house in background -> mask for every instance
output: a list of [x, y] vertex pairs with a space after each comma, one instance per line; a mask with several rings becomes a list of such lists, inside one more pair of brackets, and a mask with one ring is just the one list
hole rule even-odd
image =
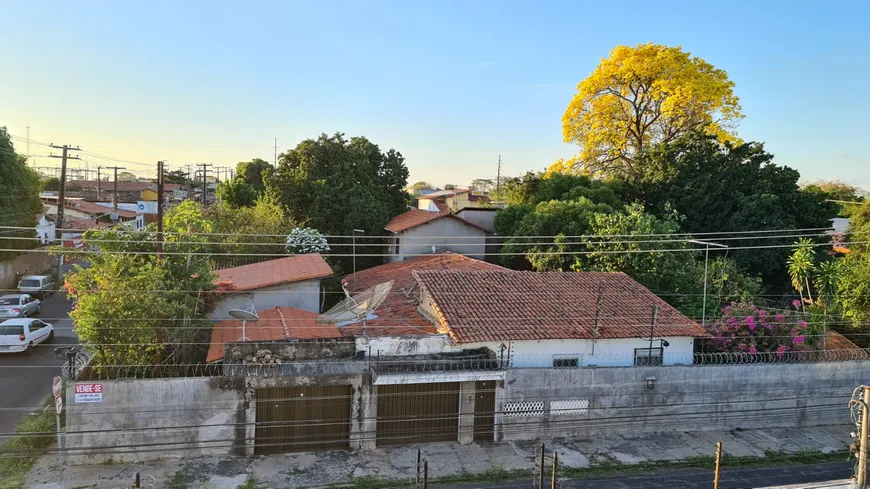
[[55, 240], [56, 230], [55, 223], [49, 219], [46, 209], [38, 218], [35, 230], [37, 240], [42, 244], [48, 244]]
[[322, 301], [320, 279], [333, 275], [333, 271], [320, 254], [312, 254], [296, 255], [217, 271], [218, 281], [232, 284], [231, 292], [221, 299], [216, 308], [208, 317], [213, 320], [229, 319], [229, 310], [234, 309], [254, 310], [259, 311], [279, 306], [299, 309], [316, 314], [320, 312]]
[[432, 212], [416, 209], [412, 209], [393, 218], [384, 229], [394, 235], [389, 241], [388, 262], [402, 261], [411, 257], [443, 250], [450, 251], [478, 259], [484, 259], [486, 251], [488, 230], [481, 226], [447, 211]]
[[454, 212], [455, 215], [467, 221], [478, 225], [485, 229], [490, 233], [496, 233], [494, 222], [498, 209], [489, 207], [465, 207], [459, 209]]
[[[120, 209], [117, 210], [117, 222], [112, 221], [111, 215], [114, 211], [110, 208], [105, 207], [93, 202], [77, 199], [73, 199], [65, 198], [64, 215], [70, 217], [91, 221], [95, 223], [99, 222], [111, 224], [129, 222], [134, 229], [139, 230], [145, 228], [145, 221], [143, 216], [137, 212]], [[56, 215], [58, 198], [54, 197], [40, 197], [46, 206], [49, 215]]]
[[490, 200], [486, 192], [467, 189], [458, 189], [456, 190], [447, 190], [437, 191], [418, 196], [418, 209], [434, 212], [445, 211], [455, 211], [462, 208], [481, 207], [489, 206]]

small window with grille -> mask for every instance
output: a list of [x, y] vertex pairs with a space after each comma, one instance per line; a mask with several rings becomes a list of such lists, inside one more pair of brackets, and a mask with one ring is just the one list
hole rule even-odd
[[663, 348], [635, 348], [634, 361], [635, 366], [657, 366], [662, 365], [663, 353]]
[[576, 357], [566, 357], [562, 358], [553, 358], [553, 367], [558, 368], [574, 368], [579, 366], [579, 359]]

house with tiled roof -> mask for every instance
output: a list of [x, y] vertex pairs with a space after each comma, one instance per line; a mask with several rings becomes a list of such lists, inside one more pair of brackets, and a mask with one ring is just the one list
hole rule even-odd
[[208, 317], [213, 320], [224, 320], [230, 318], [229, 311], [235, 309], [254, 310], [258, 311], [280, 306], [294, 308], [319, 314], [322, 300], [321, 279], [331, 276], [333, 272], [329, 265], [319, 253], [311, 254], [294, 255], [267, 261], [249, 264], [217, 271], [217, 282], [225, 284], [231, 292], [227, 293]]
[[417, 256], [432, 254], [440, 250], [450, 251], [481, 260], [486, 256], [488, 231], [485, 227], [465, 219], [448, 211], [439, 211], [433, 212], [417, 209], [412, 209], [395, 217], [385, 226], [385, 230], [392, 234], [388, 255], [388, 262], [402, 261]]
[[486, 207], [490, 205], [490, 199], [487, 192], [470, 189], [457, 189], [453, 190], [445, 190], [437, 191], [418, 196], [418, 209], [434, 212], [442, 211], [455, 211], [463, 208]]
[[334, 324], [323, 324], [316, 321], [317, 313], [289, 307], [277, 306], [268, 309], [257, 311], [258, 321], [246, 321], [244, 326], [242, 320], [230, 319], [218, 322], [213, 326], [210, 345], [206, 362], [211, 363], [220, 361], [224, 358], [225, 344], [243, 341], [258, 342], [264, 342], [290, 340], [306, 340], [336, 338], [342, 338], [342, 335]]

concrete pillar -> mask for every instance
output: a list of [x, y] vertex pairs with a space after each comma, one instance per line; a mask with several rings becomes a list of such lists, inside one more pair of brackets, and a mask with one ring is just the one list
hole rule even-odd
[[246, 388], [244, 392], [244, 441], [244, 452], [245, 456], [251, 457], [255, 454], [256, 417], [256, 390], [251, 382], [246, 382]]
[[364, 376], [361, 384], [353, 386], [353, 395], [350, 437], [351, 441], [350, 445], [352, 449], [361, 450], [372, 450], [376, 449], [377, 403], [376, 386], [372, 385], [370, 376]]
[[459, 429], [459, 444], [470, 444], [474, 442], [474, 419], [476, 392], [476, 381], [469, 381], [460, 383]]

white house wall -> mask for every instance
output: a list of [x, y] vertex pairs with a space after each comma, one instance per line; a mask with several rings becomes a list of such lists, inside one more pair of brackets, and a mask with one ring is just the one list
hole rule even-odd
[[397, 255], [395, 244], [392, 248], [393, 254], [389, 257], [391, 262], [401, 261], [422, 254], [431, 254], [433, 245], [437, 250], [447, 250], [473, 258], [483, 260], [486, 247], [486, 232], [480, 229], [468, 225], [456, 219], [444, 217], [410, 229], [396, 235], [399, 240], [398, 251]]
[[280, 306], [291, 307], [312, 312], [319, 313], [321, 297], [320, 286], [320, 280], [307, 280], [292, 283], [260, 288], [252, 291], [236, 292], [220, 301], [215, 309], [208, 317], [213, 320], [221, 320], [230, 319], [229, 310], [234, 309], [250, 309], [253, 300], [254, 309], [259, 311]]
[[483, 227], [493, 232], [495, 231], [494, 224], [495, 216], [497, 212], [491, 209], [484, 209], [464, 208], [456, 213], [456, 215], [468, 221]]
[[[454, 344], [447, 335], [432, 335], [420, 337], [379, 337], [357, 338], [357, 351], [368, 351], [371, 346], [371, 355], [392, 356], [417, 355], [452, 352], [464, 349], [472, 349], [485, 347], [495, 352], [497, 359], [502, 357], [502, 344], [509, 348], [504, 351], [505, 357], [510, 356], [511, 366], [515, 368], [551, 368], [555, 359], [577, 358], [580, 367], [595, 366], [633, 366], [635, 348], [649, 348], [649, 340], [640, 338], [634, 339], [615, 339], [587, 340], [583, 339], [469, 343], [458, 345]], [[666, 340], [670, 345], [664, 349], [663, 364], [668, 365], [692, 365], [694, 346], [692, 337], [667, 337], [655, 339], [652, 347], [657, 348], [660, 344], [660, 339]]]
[[[635, 348], [649, 348], [649, 339], [636, 338], [634, 339], [618, 339], [584, 340], [585, 339], [496, 342], [465, 344], [465, 348], [487, 347], [499, 354], [502, 344], [510, 346], [511, 364], [513, 368], [540, 368], [553, 367], [553, 361], [557, 359], [577, 358], [579, 366], [633, 366]], [[653, 341], [653, 348], [659, 348], [661, 338], [670, 343], [664, 350], [663, 364], [668, 365], [691, 365], [693, 361], [694, 343], [691, 337], [660, 337]]]

